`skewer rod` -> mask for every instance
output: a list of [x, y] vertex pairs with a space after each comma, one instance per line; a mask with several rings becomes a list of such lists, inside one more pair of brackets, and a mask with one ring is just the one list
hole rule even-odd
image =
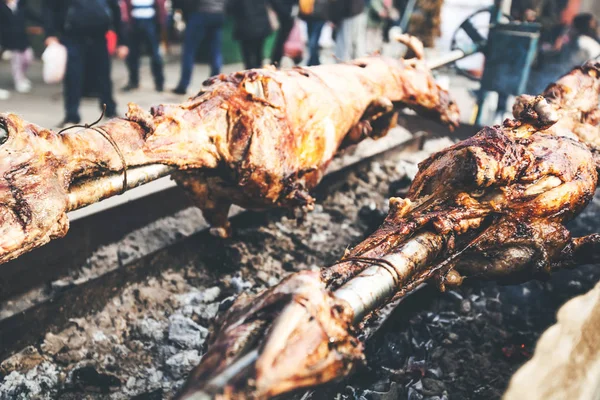
[[341, 287], [334, 293], [335, 297], [346, 301], [351, 307], [354, 313], [354, 323], [359, 322], [369, 313], [376, 309], [387, 301], [418, 272], [427, 267], [440, 252], [443, 247], [443, 240], [441, 236], [430, 232], [425, 232], [416, 236], [404, 244], [396, 251], [382, 258], [385, 263], [368, 267]]
[[479, 48], [475, 46], [471, 48], [466, 50], [458, 49], [452, 51], [448, 53], [442, 55], [436, 58], [433, 58], [427, 61], [428, 68], [432, 69], [436, 69], [459, 60], [473, 54], [478, 52]]
[[68, 211], [72, 211], [81, 208], [112, 196], [120, 194], [127, 190], [134, 188], [168, 175], [176, 170], [175, 167], [159, 164], [153, 164], [127, 169], [127, 188], [123, 187], [124, 181], [123, 174], [112, 174], [107, 176], [96, 178], [92, 178], [70, 188], [68, 199]]

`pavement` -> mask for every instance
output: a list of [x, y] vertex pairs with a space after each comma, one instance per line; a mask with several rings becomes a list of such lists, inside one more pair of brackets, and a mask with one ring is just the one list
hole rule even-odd
[[[48, 128], [54, 128], [63, 120], [64, 116], [62, 85], [47, 85], [43, 83], [42, 74], [42, 64], [40, 60], [36, 60], [31, 67], [29, 76], [33, 84], [33, 92], [26, 94], [19, 94], [14, 91], [10, 70], [10, 62], [6, 61], [0, 62], [0, 89], [7, 89], [11, 91], [10, 99], [0, 101], [0, 111], [5, 112], [14, 112], [20, 115], [26, 120]], [[185, 100], [186, 96], [175, 95], [169, 91], [178, 84], [180, 69], [177, 55], [165, 55], [165, 91], [161, 93], [155, 92], [150, 70], [149, 59], [144, 57], [141, 69], [141, 84], [139, 90], [126, 93], [121, 92], [121, 88], [127, 84], [128, 78], [127, 70], [124, 62], [120, 60], [114, 60], [112, 66], [112, 74], [115, 99], [118, 105], [118, 113], [123, 116], [126, 111], [128, 102], [135, 102], [143, 108], [148, 109], [153, 105], [164, 103], [176, 103]], [[96, 120], [100, 114], [100, 110], [98, 100], [85, 98], [81, 104], [80, 111], [83, 122], [90, 122]], [[193, 80], [190, 90], [194, 87], [199, 87], [204, 80], [209, 77], [209, 68], [205, 65], [197, 65], [194, 71]], [[231, 72], [241, 69], [242, 65], [226, 65], [223, 72]]]
[[[62, 85], [47, 85], [42, 82], [42, 64], [40, 60], [36, 60], [31, 67], [29, 75], [33, 85], [32, 93], [24, 94], [16, 93], [13, 88], [9, 61], [0, 61], [0, 89], [8, 89], [11, 93], [8, 99], [0, 99], [0, 112], [13, 112], [19, 114], [26, 120], [48, 128], [54, 128], [63, 120], [64, 114], [62, 91]], [[114, 93], [118, 106], [118, 114], [124, 115], [128, 102], [136, 103], [146, 110], [159, 103], [176, 103], [185, 100], [186, 96], [175, 95], [169, 91], [178, 84], [180, 70], [178, 48], [174, 46], [172, 54], [165, 55], [165, 74], [166, 80], [165, 91], [161, 93], [155, 92], [150, 70], [148, 57], [143, 57], [140, 77], [141, 85], [139, 90], [126, 93], [121, 92], [121, 88], [126, 85], [128, 78], [127, 70], [124, 62], [120, 60], [113, 60], [112, 74], [114, 89]], [[468, 90], [477, 87], [477, 83], [471, 82], [466, 79], [451, 72], [447, 73], [441, 72], [442, 80], [449, 83], [450, 90], [459, 103], [463, 116], [463, 120], [468, 121], [471, 116], [474, 103]], [[98, 118], [100, 111], [97, 99], [84, 98], [80, 110], [83, 122], [91, 122]], [[200, 88], [202, 82], [209, 77], [209, 66], [202, 64], [197, 64], [194, 69], [193, 80], [188, 94], [193, 94], [193, 88]], [[243, 69], [242, 64], [231, 64], [224, 67], [223, 72], [228, 73]], [[326, 62], [334, 62], [330, 49], [324, 49], [322, 59]]]

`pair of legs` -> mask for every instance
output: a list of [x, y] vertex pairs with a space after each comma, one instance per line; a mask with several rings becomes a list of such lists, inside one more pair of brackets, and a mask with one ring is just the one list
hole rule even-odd
[[192, 74], [196, 55], [199, 44], [207, 37], [210, 45], [211, 72], [211, 76], [217, 75], [221, 72], [222, 64], [222, 56], [221, 49], [223, 25], [224, 25], [224, 15], [212, 13], [195, 12], [190, 14], [187, 23], [184, 38], [182, 58], [182, 66], [180, 82], [175, 90], [176, 92], [185, 93], [191, 81]]
[[[80, 123], [79, 107], [83, 91], [85, 73], [92, 73], [96, 80], [96, 87], [101, 105], [106, 104], [106, 117], [116, 116], [116, 104], [113, 98], [111, 74], [111, 63], [105, 35], [96, 35], [94, 36], [65, 36], [61, 40], [67, 51], [68, 56], [66, 73], [64, 80], [65, 122], [74, 123]], [[94, 68], [91, 72], [85, 69], [87, 59]]]
[[137, 88], [139, 85], [139, 73], [141, 52], [142, 46], [146, 45], [150, 52], [151, 60], [151, 68], [156, 89], [159, 91], [163, 91], [164, 82], [163, 61], [159, 49], [159, 34], [157, 25], [155, 19], [133, 19], [130, 33], [129, 54], [127, 60], [127, 64], [129, 71], [129, 88]]
[[325, 24], [325, 21], [319, 20], [308, 20], [307, 23], [308, 39], [309, 57], [308, 64], [309, 66], [320, 65], [320, 54], [319, 41], [321, 34], [323, 28]]
[[254, 38], [244, 39], [240, 40], [240, 44], [241, 48], [242, 56], [244, 63], [245, 69], [259, 68], [263, 66], [263, 56], [265, 37], [261, 37], [259, 38]]
[[278, 15], [279, 22], [280, 26], [276, 37], [274, 46], [272, 52], [271, 59], [271, 63], [279, 67], [284, 53], [284, 47], [287, 40], [294, 25], [294, 18], [290, 16], [286, 16]]
[[12, 50], [11, 66], [13, 79], [16, 90], [22, 93], [31, 91], [31, 83], [26, 74], [30, 66], [33, 59], [33, 52], [31, 48], [28, 48], [24, 50]]
[[367, 21], [367, 16], [364, 12], [360, 14], [343, 20], [339, 25], [336, 37], [335, 55], [338, 60], [345, 62], [366, 55], [366, 43]]

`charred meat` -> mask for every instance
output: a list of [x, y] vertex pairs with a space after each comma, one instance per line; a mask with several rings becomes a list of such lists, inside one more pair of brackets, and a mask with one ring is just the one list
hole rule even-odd
[[[437, 86], [423, 60], [415, 59], [408, 61], [369, 57], [345, 64], [278, 71], [268, 68], [217, 76], [207, 81], [200, 93], [181, 104], [156, 106], [148, 113], [132, 103], [125, 119], [114, 119], [101, 126], [57, 133], [24, 121], [15, 114], [0, 114], [0, 263], [8, 261], [55, 238], [65, 236], [69, 226], [66, 212], [119, 192], [122, 188], [108, 190], [97, 177], [121, 174], [132, 168], [159, 164], [171, 166], [178, 171], [172, 176], [189, 194], [219, 235], [226, 236], [229, 232], [227, 216], [230, 205], [235, 204], [252, 209], [276, 207], [311, 209], [314, 201], [309, 192], [320, 180], [326, 168], [339, 149], [359, 142], [365, 138], [383, 136], [395, 121], [395, 113], [402, 107], [409, 107], [423, 115], [453, 126], [458, 123], [458, 110], [446, 91]], [[85, 196], [71, 196], [73, 188], [82, 182], [88, 182]]]
[[[369, 320], [369, 311], [427, 281], [436, 283], [440, 288], [460, 284], [464, 278], [525, 279], [548, 273], [557, 268], [600, 261], [600, 234], [573, 239], [564, 225], [590, 203], [599, 179], [594, 155], [600, 134], [599, 120], [590, 116], [597, 112], [600, 92], [600, 63], [589, 63], [562, 78], [538, 97], [522, 96], [513, 110], [515, 118], [497, 126], [484, 128], [475, 136], [433, 155], [422, 163], [406, 198], [391, 198], [388, 218], [375, 233], [352, 249], [334, 266], [322, 269], [318, 278], [312, 273], [300, 273], [261, 294], [252, 302], [246, 297], [224, 316], [204, 358], [181, 395], [181, 399], [190, 399], [202, 392], [227, 398], [264, 398], [304, 387], [318, 385], [344, 376], [361, 361], [361, 343], [353, 339], [353, 331]], [[227, 368], [253, 357], [254, 361], [235, 371]], [[339, 328], [345, 326], [348, 335], [341, 334]]]

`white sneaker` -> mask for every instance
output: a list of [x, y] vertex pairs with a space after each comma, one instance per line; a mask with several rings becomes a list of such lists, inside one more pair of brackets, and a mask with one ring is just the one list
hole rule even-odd
[[0, 100], [6, 100], [10, 98], [10, 92], [8, 90], [0, 89]]
[[24, 79], [15, 83], [15, 88], [18, 93], [28, 93], [31, 91], [32, 87], [32, 83], [28, 79]]

